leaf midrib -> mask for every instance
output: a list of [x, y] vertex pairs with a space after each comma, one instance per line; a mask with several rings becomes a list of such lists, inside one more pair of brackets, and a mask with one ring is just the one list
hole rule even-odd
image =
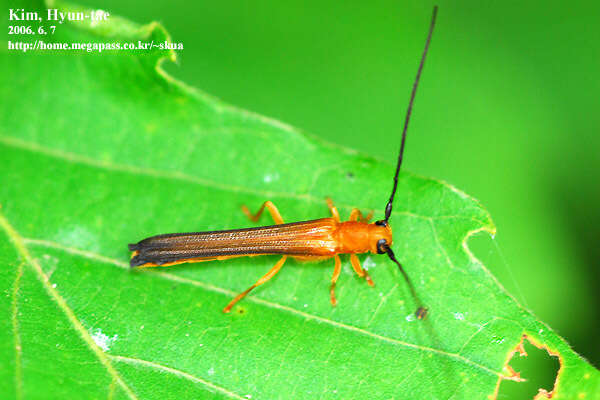
[[[498, 377], [504, 376], [502, 374], [484, 365], [471, 360], [457, 353], [453, 353], [431, 347], [423, 346], [399, 340], [385, 336], [357, 327], [312, 314], [290, 307], [250, 295], [246, 299], [260, 305], [293, 314], [307, 320], [313, 320], [324, 323], [339, 329], [342, 329], [366, 336], [395, 345], [406, 347], [450, 358], [478, 368], [488, 373]], [[59, 250], [69, 254], [80, 256], [99, 262], [111, 264], [120, 268], [129, 270], [130, 268], [128, 264], [118, 260], [92, 252], [62, 245], [55, 242], [44, 240], [27, 238], [23, 238], [23, 242], [27, 244]], [[155, 276], [172, 281], [184, 284], [188, 284], [209, 291], [227, 295], [233, 297], [238, 293], [214, 285], [160, 271], [151, 270], [146, 272]]]
[[123, 389], [130, 399], [137, 400], [137, 397], [133, 392], [130, 387], [126, 384], [104, 353], [95, 343], [85, 328], [65, 301], [56, 290], [49, 283], [49, 279], [35, 259], [33, 259], [23, 241], [23, 239], [6, 218], [2, 212], [0, 212], [0, 226], [5, 232], [17, 252], [26, 264], [31, 267], [49, 296], [57, 305], [62, 310], [73, 327], [78, 333], [85, 343], [93, 352], [110, 375], [119, 385]]

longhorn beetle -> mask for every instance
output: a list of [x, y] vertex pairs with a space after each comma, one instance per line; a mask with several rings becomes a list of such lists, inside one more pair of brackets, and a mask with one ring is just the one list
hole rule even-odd
[[351, 211], [349, 221], [341, 222], [338, 211], [331, 200], [326, 199], [332, 217], [292, 223], [284, 223], [279, 211], [271, 201], [265, 201], [256, 214], [252, 214], [245, 205], [241, 210], [253, 221], [257, 221], [266, 207], [276, 225], [243, 229], [201, 232], [164, 234], [150, 237], [128, 247], [133, 253], [130, 262], [131, 267], [169, 266], [182, 263], [221, 260], [245, 256], [269, 255], [278, 254], [283, 256], [261, 279], [234, 298], [222, 311], [226, 313], [230, 312], [233, 306], [255, 288], [265, 283], [278, 273], [289, 256], [302, 261], [317, 261], [334, 258], [334, 268], [330, 289], [330, 300], [332, 305], [336, 306], [335, 287], [341, 271], [341, 262], [339, 254], [350, 254], [351, 265], [359, 277], [365, 278], [370, 287], [375, 285], [365, 270], [361, 267], [357, 254], [369, 252], [386, 255], [397, 264], [409, 287], [417, 306], [415, 316], [422, 320], [427, 314], [427, 308], [423, 306], [406, 272], [396, 257], [392, 249], [392, 231], [389, 223], [395, 194], [397, 189], [399, 171], [402, 163], [407, 131], [415, 96], [435, 25], [437, 10], [434, 6], [428, 34], [412, 90], [402, 132], [400, 148], [394, 178], [392, 191], [385, 209], [385, 219], [372, 223], [368, 222], [372, 216], [372, 212], [366, 217], [356, 208]]

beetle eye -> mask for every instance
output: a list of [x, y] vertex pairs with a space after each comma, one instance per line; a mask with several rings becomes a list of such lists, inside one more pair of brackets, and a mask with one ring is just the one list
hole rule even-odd
[[386, 227], [387, 226], [387, 222], [384, 220], [380, 220], [375, 222], [375, 225], [380, 226]]
[[378, 254], [382, 254], [386, 253], [387, 244], [387, 240], [385, 239], [379, 239], [377, 243], [377, 250]]

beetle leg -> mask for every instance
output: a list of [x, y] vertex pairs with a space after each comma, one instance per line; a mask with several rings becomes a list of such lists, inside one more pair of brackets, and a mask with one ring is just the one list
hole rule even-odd
[[335, 263], [333, 275], [331, 280], [330, 293], [330, 298], [332, 306], [336, 306], [337, 302], [335, 295], [335, 287], [341, 271], [341, 261], [338, 255], [334, 256]]
[[360, 262], [356, 254], [351, 254], [350, 257], [351, 263], [353, 267], [353, 268], [359, 277], [364, 277], [369, 285], [373, 287], [374, 283], [366, 271], [361, 267]]
[[331, 213], [334, 220], [339, 223], [340, 222], [340, 218], [339, 213], [336, 207], [333, 203], [333, 201], [329, 198], [327, 198], [326, 201]]
[[283, 256], [275, 265], [275, 266], [254, 284], [246, 290], [235, 297], [223, 310], [224, 313], [229, 313], [234, 305], [248, 294], [252, 290], [258, 286], [259, 286], [271, 279], [271, 278], [277, 274], [285, 262], [288, 256]]
[[252, 214], [249, 210], [247, 206], [242, 205], [242, 210], [248, 217], [251, 221], [257, 222], [265, 208], [266, 207], [270, 214], [276, 224], [283, 224], [284, 222], [278, 210], [274, 204], [270, 201], [265, 201], [260, 208], [256, 214]]
[[373, 211], [371, 211], [365, 218], [362, 213], [359, 209], [355, 208], [351, 211], [351, 213], [349, 219], [349, 221], [359, 221], [361, 222], [368, 223], [370, 219], [371, 219], [373, 215]]

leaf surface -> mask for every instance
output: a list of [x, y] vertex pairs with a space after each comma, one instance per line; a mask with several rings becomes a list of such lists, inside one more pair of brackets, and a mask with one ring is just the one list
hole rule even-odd
[[[346, 258], [337, 288], [338, 306], [332, 309], [327, 295], [334, 262], [304, 263], [289, 261], [273, 280], [255, 291], [228, 315], [221, 314], [222, 307], [266, 272], [278, 258], [267, 256], [145, 270], [129, 270], [127, 244], [157, 233], [227, 229], [255, 226], [239, 211], [242, 203], [257, 209], [264, 200], [274, 201], [287, 222], [324, 217], [329, 213], [324, 198], [331, 197], [345, 217], [355, 206], [380, 218], [390, 189], [394, 167], [349, 149], [334, 146], [276, 121], [231, 107], [164, 74], [159, 64], [175, 59], [174, 52], [9, 52], [3, 51], [0, 120], [0, 279], [2, 284], [0, 346], [2, 392], [25, 398], [67, 398], [79, 395], [88, 398], [391, 398], [494, 398], [502, 378], [514, 378], [506, 364], [525, 336], [560, 357], [562, 369], [553, 396], [567, 398], [582, 394], [593, 398], [600, 385], [600, 374], [567, 346], [564, 340], [517, 303], [469, 251], [465, 242], [474, 233], [496, 231], [489, 215], [477, 201], [446, 183], [402, 172], [391, 222], [394, 232], [394, 249], [431, 313], [424, 322], [412, 319], [415, 306], [397, 268], [383, 256], [361, 256], [377, 286], [372, 289], [355, 276]], [[86, 22], [58, 26], [54, 40], [99, 43], [147, 40], [163, 43], [169, 36], [159, 24], [140, 26], [112, 15], [109, 23], [93, 26]], [[60, 5], [62, 10], [78, 10], [72, 5]]]

